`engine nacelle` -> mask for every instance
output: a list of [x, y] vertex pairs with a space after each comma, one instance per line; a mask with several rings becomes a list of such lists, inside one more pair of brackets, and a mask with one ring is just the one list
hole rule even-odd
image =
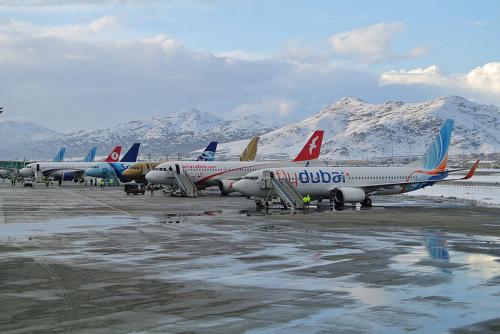
[[341, 203], [356, 203], [361, 202], [366, 198], [366, 194], [363, 190], [358, 188], [340, 187], [335, 190], [334, 198], [336, 202]]
[[220, 180], [218, 183], [218, 185], [222, 195], [224, 196], [229, 194], [230, 193], [235, 192], [235, 191], [232, 186], [237, 181], [233, 180]]
[[75, 173], [71, 172], [64, 172], [62, 175], [62, 180], [65, 181], [73, 181], [75, 178]]

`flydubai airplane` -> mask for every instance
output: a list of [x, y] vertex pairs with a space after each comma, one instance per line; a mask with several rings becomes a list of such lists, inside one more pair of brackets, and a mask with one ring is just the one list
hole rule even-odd
[[[133, 164], [125, 170], [123, 171], [122, 176], [124, 180], [133, 181], [140, 183], [145, 183], [145, 175], [152, 170], [164, 161], [144, 161], [142, 162], [138, 162]], [[215, 160], [215, 156], [218, 142], [210, 142], [203, 152], [198, 156], [197, 161], [211, 161]]]
[[465, 176], [460, 178], [448, 178], [450, 172], [458, 170], [447, 170], [446, 166], [453, 125], [453, 120], [449, 119], [445, 121], [435, 139], [421, 159], [409, 165], [401, 167], [296, 167], [268, 168], [268, 172], [261, 170], [250, 173], [233, 185], [234, 190], [248, 196], [266, 199], [272, 190], [262, 187], [263, 177], [266, 172], [271, 177], [279, 179], [287, 179], [293, 184], [298, 192], [303, 196], [309, 195], [313, 199], [329, 199], [340, 206], [346, 203], [359, 203], [363, 206], [372, 206], [371, 195], [388, 195], [408, 192], [423, 188], [440, 182], [472, 178], [479, 163], [479, 159]]
[[[27, 165], [19, 171], [19, 174], [24, 177], [30, 177], [35, 176], [36, 178], [47, 177], [52, 177], [57, 180], [61, 179], [64, 181], [68, 181], [80, 178], [84, 175], [85, 170], [95, 164], [94, 160], [96, 153], [97, 147], [93, 147], [83, 161], [72, 161], [50, 162], [34, 162]], [[106, 161], [118, 161], [116, 159], [119, 155], [121, 151], [121, 146], [116, 146], [106, 159]]]
[[162, 163], [146, 174], [146, 180], [151, 183], [158, 184], [175, 185], [175, 176], [174, 172], [178, 174], [185, 174], [195, 185], [198, 189], [202, 189], [212, 186], [218, 186], [223, 196], [233, 191], [232, 186], [235, 181], [252, 171], [267, 168], [296, 165], [308, 165], [310, 161], [318, 159], [324, 132], [323, 130], [316, 130], [310, 137], [296, 158], [292, 161], [263, 161], [259, 162], [247, 161], [175, 161]]

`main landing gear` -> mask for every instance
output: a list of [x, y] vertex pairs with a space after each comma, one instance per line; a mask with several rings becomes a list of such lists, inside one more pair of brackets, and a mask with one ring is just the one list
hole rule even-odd
[[372, 201], [370, 197], [367, 197], [360, 203], [362, 207], [372, 207]]

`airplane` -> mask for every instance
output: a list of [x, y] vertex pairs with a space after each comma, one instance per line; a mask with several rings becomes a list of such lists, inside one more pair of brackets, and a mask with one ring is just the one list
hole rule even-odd
[[303, 197], [308, 195], [313, 199], [331, 199], [337, 206], [341, 206], [345, 203], [359, 203], [363, 206], [368, 207], [372, 205], [371, 195], [389, 195], [409, 192], [441, 182], [471, 178], [479, 163], [479, 159], [464, 177], [458, 178], [448, 178], [449, 173], [457, 170], [446, 170], [449, 146], [453, 127], [453, 120], [448, 119], [443, 124], [435, 139], [420, 160], [402, 167], [288, 167], [261, 169], [247, 174], [240, 180], [233, 184], [233, 189], [246, 196], [266, 199], [270, 195], [271, 189], [262, 188], [263, 177], [267, 172], [271, 178], [287, 179]]
[[[146, 183], [145, 176], [148, 172], [152, 170], [161, 163], [164, 163], [161, 161], [148, 161], [144, 162], [139, 162], [132, 165], [128, 168], [122, 172], [123, 178], [131, 181], [135, 181], [138, 183]], [[218, 142], [210, 142], [203, 152], [201, 153], [197, 159], [197, 161], [203, 161], [203, 159], [208, 158], [212, 161], [215, 159], [215, 155]]]
[[316, 130], [310, 137], [296, 158], [291, 161], [264, 161], [260, 162], [244, 161], [179, 161], [165, 162], [158, 165], [153, 170], [146, 174], [146, 180], [151, 183], [158, 184], [175, 185], [175, 174], [185, 174], [195, 185], [199, 189], [203, 189], [212, 186], [218, 186], [223, 196], [233, 192], [232, 185], [238, 179], [253, 171], [266, 168], [295, 165], [308, 165], [311, 160], [316, 160], [319, 156], [324, 130]]
[[[43, 176], [46, 177], [52, 177], [57, 180], [68, 181], [80, 178], [84, 175], [85, 170], [95, 164], [94, 160], [97, 148], [93, 147], [83, 161], [72, 161], [50, 162], [33, 162], [20, 169], [19, 174], [23, 177], [30, 177], [35, 176], [37, 179]], [[116, 153], [121, 151], [121, 146], [116, 146], [107, 158], [113, 161], [116, 157]]]
[[123, 176], [123, 172], [131, 166], [136, 163], [140, 147], [140, 143], [134, 143], [131, 147], [119, 162], [99, 162], [93, 165], [86, 169], [84, 175], [90, 177], [94, 177], [113, 180], [114, 183], [118, 185], [119, 181], [124, 182], [131, 181]]
[[250, 142], [240, 156], [240, 161], [254, 161], [255, 158], [257, 153], [257, 146], [260, 139], [260, 137], [258, 136], [254, 136], [256, 137], [251, 138]]

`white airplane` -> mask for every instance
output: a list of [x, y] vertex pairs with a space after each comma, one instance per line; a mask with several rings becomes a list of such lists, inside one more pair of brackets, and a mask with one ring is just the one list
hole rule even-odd
[[[23, 177], [30, 177], [35, 176], [36, 178], [47, 177], [52, 177], [58, 180], [68, 181], [77, 179], [83, 176], [86, 169], [95, 165], [94, 159], [96, 152], [96, 147], [93, 147], [87, 156], [84, 161], [35, 162], [31, 163], [20, 169], [19, 174]], [[106, 159], [106, 161], [117, 161], [122, 147], [117, 145]]]
[[430, 186], [438, 182], [472, 178], [480, 160], [478, 160], [465, 177], [452, 179], [447, 177], [452, 170], [446, 170], [448, 151], [453, 125], [453, 120], [446, 120], [441, 128], [434, 141], [420, 160], [406, 166], [400, 167], [293, 167], [269, 168], [267, 172], [261, 170], [249, 173], [242, 179], [233, 184], [233, 189], [245, 195], [263, 199], [268, 198], [272, 190], [263, 186], [263, 176], [266, 172], [270, 177], [289, 180], [302, 196], [309, 196], [313, 199], [329, 199], [339, 206], [345, 203], [359, 203], [363, 206], [371, 206], [372, 202], [370, 196], [375, 195], [388, 195], [408, 192]]
[[292, 161], [264, 161], [260, 162], [250, 161], [176, 161], [161, 163], [146, 175], [146, 179], [149, 183], [158, 184], [175, 185], [175, 173], [187, 175], [199, 190], [212, 186], [219, 186], [222, 195], [226, 195], [234, 191], [231, 186], [235, 181], [252, 171], [266, 168], [295, 165], [308, 165], [310, 160], [315, 160], [319, 157], [324, 130], [315, 130], [296, 158]]

